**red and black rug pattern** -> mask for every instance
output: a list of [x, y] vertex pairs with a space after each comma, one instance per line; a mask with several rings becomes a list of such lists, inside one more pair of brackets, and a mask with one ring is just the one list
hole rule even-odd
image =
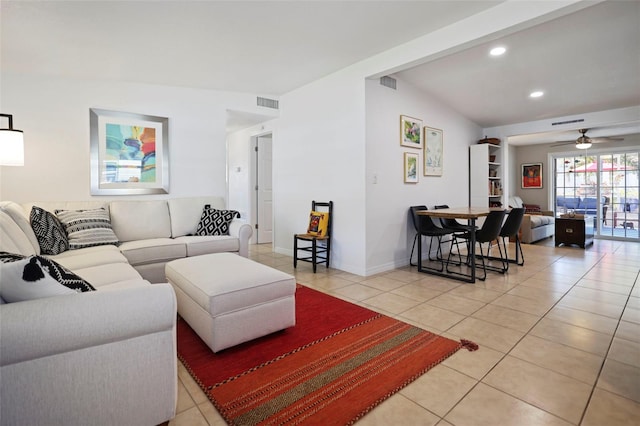
[[296, 292], [296, 326], [214, 354], [181, 318], [178, 322], [178, 357], [228, 423], [232, 425], [269, 425], [298, 424], [339, 425], [352, 424], [380, 403], [463, 347], [474, 350], [478, 347], [469, 341], [457, 342], [309, 288], [299, 285]]

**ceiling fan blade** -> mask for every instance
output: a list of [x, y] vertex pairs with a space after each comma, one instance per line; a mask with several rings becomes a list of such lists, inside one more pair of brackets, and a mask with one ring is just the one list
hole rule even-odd
[[553, 147], [563, 146], [570, 145], [575, 145], [575, 140], [571, 140], [573, 141], [559, 141], [559, 142], [552, 145], [550, 146]]
[[590, 138], [593, 144], [594, 143], [603, 143], [619, 141], [623, 141], [625, 139], [622, 137], [597, 137], [595, 138]]

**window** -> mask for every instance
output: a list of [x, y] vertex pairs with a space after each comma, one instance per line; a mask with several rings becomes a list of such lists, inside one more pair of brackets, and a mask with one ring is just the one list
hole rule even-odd
[[597, 221], [597, 235], [604, 237], [639, 239], [639, 196], [640, 192], [638, 163], [639, 151], [628, 151], [612, 153], [600, 153], [589, 155], [559, 156], [554, 158], [555, 186], [555, 214], [571, 212], [593, 216]]

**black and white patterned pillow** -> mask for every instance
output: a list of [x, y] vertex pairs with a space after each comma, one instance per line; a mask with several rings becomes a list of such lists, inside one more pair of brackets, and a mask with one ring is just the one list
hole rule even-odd
[[69, 242], [64, 227], [55, 215], [39, 207], [35, 206], [31, 209], [30, 218], [30, 222], [39, 244], [42, 254], [54, 255], [59, 254], [69, 249]]
[[42, 256], [24, 256], [0, 251], [0, 296], [5, 301], [10, 303], [46, 297], [91, 291], [95, 291], [94, 287], [82, 278], [55, 262]]
[[205, 207], [202, 213], [201, 218], [197, 226], [196, 235], [204, 236], [211, 235], [228, 235], [229, 225], [235, 217], [240, 217], [239, 211], [231, 210], [221, 210]]
[[88, 210], [55, 210], [56, 215], [65, 228], [68, 237], [70, 249], [76, 249], [94, 246], [114, 244], [112, 245], [118, 245], [119, 241], [112, 228], [108, 211], [104, 208]]

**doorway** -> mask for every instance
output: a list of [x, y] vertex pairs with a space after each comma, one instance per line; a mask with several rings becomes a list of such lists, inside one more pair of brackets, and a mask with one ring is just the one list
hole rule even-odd
[[554, 166], [555, 180], [554, 185], [556, 214], [571, 211], [593, 217], [595, 234], [601, 238], [640, 241], [638, 202], [640, 190], [638, 161], [640, 154], [636, 149], [616, 152], [600, 152], [582, 155], [554, 156]]
[[257, 221], [256, 226], [257, 244], [271, 243], [273, 240], [273, 209], [272, 168], [272, 133], [256, 136], [255, 154], [256, 152], [256, 168], [255, 172], [256, 180], [255, 184], [256, 208], [256, 215]]

